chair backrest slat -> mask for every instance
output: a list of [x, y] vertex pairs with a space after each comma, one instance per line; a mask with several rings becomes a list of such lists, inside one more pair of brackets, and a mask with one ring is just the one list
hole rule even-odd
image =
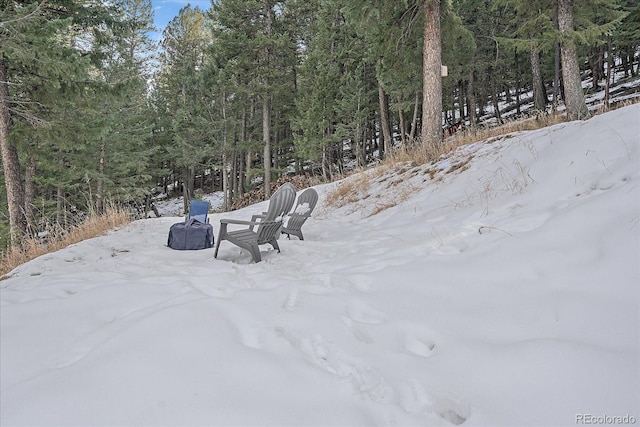
[[272, 195], [269, 201], [269, 206], [263, 221], [267, 222], [277, 220], [282, 220], [284, 216], [291, 210], [296, 197], [296, 190], [292, 183], [285, 183]]
[[257, 234], [257, 241], [259, 245], [269, 243], [274, 237], [278, 235], [282, 226], [282, 221], [274, 221], [270, 222], [266, 222], [262, 223], [258, 229]]
[[304, 190], [298, 198], [295, 209], [293, 210], [292, 214], [302, 215], [308, 217], [314, 209], [317, 203], [318, 199], [318, 194], [316, 190], [312, 188], [308, 188]]
[[285, 215], [289, 212], [295, 201], [296, 195], [295, 187], [289, 183], [285, 183], [272, 195], [269, 201], [269, 206], [264, 218], [260, 223], [256, 232], [258, 236], [258, 244], [268, 243], [279, 235]]

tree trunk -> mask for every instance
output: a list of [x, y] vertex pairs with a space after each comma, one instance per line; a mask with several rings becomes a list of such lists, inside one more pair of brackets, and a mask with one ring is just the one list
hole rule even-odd
[[322, 148], [322, 175], [323, 179], [325, 182], [329, 180], [330, 172], [330, 168], [328, 165], [328, 158], [327, 154], [328, 146], [327, 144], [324, 144]]
[[[264, 180], [264, 188], [265, 200], [269, 199], [271, 195], [271, 189], [270, 185], [271, 181], [271, 149], [270, 132], [271, 114], [270, 107], [269, 96], [266, 92], [262, 97], [263, 129], [263, 141], [264, 145], [263, 154]], [[266, 25], [265, 32], [267, 37], [272, 36], [273, 12], [271, 6], [267, 3], [266, 12]], [[268, 64], [270, 59], [270, 50], [268, 46], [264, 48], [264, 56], [263, 60], [265, 64]], [[269, 87], [269, 80], [267, 76], [263, 76], [263, 81], [265, 89]]]
[[227, 146], [227, 132], [226, 101], [226, 95], [224, 90], [221, 97], [221, 110], [223, 122], [223, 128], [222, 167], [222, 180], [223, 202], [223, 210], [227, 212], [229, 205], [229, 196], [228, 169]]
[[389, 121], [389, 117], [388, 104], [387, 97], [382, 85], [382, 83], [379, 78], [377, 81], [378, 85], [378, 96], [380, 112], [380, 125], [383, 141], [384, 153], [390, 153], [392, 145], [391, 135]]
[[36, 184], [34, 179], [37, 168], [37, 158], [35, 154], [30, 154], [27, 159], [25, 168], [24, 201], [25, 217], [28, 231], [33, 234], [36, 232], [35, 219], [35, 206]]
[[414, 106], [411, 127], [409, 138], [412, 145], [415, 141], [417, 125], [419, 107], [420, 93], [416, 92], [414, 100]]
[[459, 80], [458, 85], [457, 91], [458, 111], [458, 121], [462, 122], [464, 119], [465, 115], [464, 90], [464, 84], [463, 80]]
[[[240, 161], [240, 169], [238, 177], [239, 183], [238, 190], [238, 195], [242, 195], [247, 191], [249, 187], [249, 183], [247, 181], [248, 176], [248, 172], [251, 166], [251, 161], [250, 150], [247, 150], [246, 154]], [[247, 127], [248, 117], [246, 109], [244, 109], [242, 115], [241, 130], [241, 134], [240, 141], [246, 144], [247, 138]]]
[[62, 187], [58, 186], [56, 189], [56, 225], [60, 226], [66, 229], [66, 207], [64, 193]]
[[10, 129], [9, 99], [8, 78], [4, 58], [0, 58], [0, 152], [2, 159], [9, 215], [10, 236], [11, 246], [18, 246], [27, 230], [27, 223], [25, 214], [23, 209], [24, 203], [21, 179], [19, 158], [17, 148], [8, 141]]
[[521, 114], [521, 101], [520, 97], [521, 87], [520, 71], [518, 50], [516, 48], [514, 53], [515, 79], [515, 90], [516, 108], [516, 112], [519, 117]]
[[266, 95], [263, 100], [263, 142], [264, 146], [263, 155], [264, 179], [264, 186], [265, 200], [269, 199], [271, 195], [271, 190], [270, 186], [271, 178], [271, 158], [270, 135], [270, 111], [268, 99]]
[[[558, 40], [554, 44], [554, 70], [553, 93], [553, 110], [554, 114], [556, 113], [558, 106], [560, 95], [560, 46]], [[554, 30], [558, 31], [558, 3], [554, 1], [553, 4], [553, 18], [552, 16], [553, 22]]]
[[606, 48], [605, 46], [593, 46], [589, 51], [589, 57], [588, 61], [591, 69], [592, 75], [592, 89], [599, 89], [599, 82], [605, 79], [604, 59]]
[[240, 181], [238, 178], [241, 172], [241, 165], [239, 159], [236, 141], [234, 137], [232, 148], [230, 163], [231, 163], [231, 173], [230, 177], [231, 179], [230, 186], [231, 184], [230, 193], [230, 203], [238, 197], [239, 191]]
[[585, 102], [584, 96], [581, 84], [581, 79], [577, 53], [575, 44], [571, 39], [571, 33], [574, 29], [573, 16], [573, 5], [572, 0], [557, 0], [558, 4], [558, 25], [560, 33], [560, 53], [561, 57], [564, 92], [567, 115], [570, 120], [580, 120], [588, 118], [590, 114]]
[[[366, 155], [365, 151], [366, 137], [366, 132], [363, 131], [362, 126], [362, 122], [360, 119], [356, 119], [356, 132], [355, 130], [356, 140], [355, 142], [356, 146], [356, 162], [359, 167], [364, 167], [366, 164]], [[359, 118], [361, 111], [360, 97], [358, 98], [356, 113]]]
[[183, 203], [184, 213], [188, 212], [190, 202], [193, 197], [194, 193], [194, 186], [195, 170], [193, 166], [188, 166], [183, 168]]
[[442, 143], [443, 136], [442, 131], [442, 79], [441, 74], [442, 70], [441, 49], [440, 6], [440, 0], [428, 0], [424, 6], [424, 15], [425, 19], [423, 33], [424, 40], [423, 47], [423, 104], [421, 138], [424, 149], [439, 147]]
[[356, 132], [355, 132], [357, 140], [356, 141], [356, 162], [358, 167], [366, 167], [365, 139], [365, 135], [361, 128], [363, 128], [359, 122], [356, 126]]
[[496, 119], [498, 124], [503, 124], [503, 119], [502, 121], [499, 105], [499, 97], [496, 79], [494, 75], [494, 71], [491, 66], [488, 71], [488, 77], [491, 83], [490, 84], [492, 93], [491, 97], [494, 110], [494, 115]]
[[546, 106], [546, 98], [544, 94], [542, 75], [540, 64], [540, 60], [538, 47], [536, 43], [533, 43], [531, 47], [530, 56], [532, 75], [532, 82], [534, 102], [534, 110], [539, 111], [544, 111]]
[[469, 117], [469, 122], [471, 127], [475, 127], [477, 120], [477, 105], [475, 93], [475, 75], [473, 69], [469, 74], [469, 78], [467, 88], [468, 113]]
[[96, 212], [101, 215], [104, 211], [104, 198], [103, 200], [104, 192], [104, 186], [103, 182], [105, 162], [106, 149], [104, 141], [104, 137], [101, 142], [100, 151], [99, 166], [98, 170], [99, 172], [99, 176], [96, 187]]
[[610, 105], [610, 88], [613, 64], [612, 52], [611, 47], [611, 38], [609, 35], [607, 43], [607, 52], [606, 50], [607, 59], [606, 78], [605, 87], [604, 106], [605, 110], [608, 110]]
[[559, 43], [556, 42], [554, 46], [554, 71], [553, 94], [553, 107], [555, 113], [559, 102], [560, 94], [560, 48]]
[[401, 143], [404, 147], [407, 144], [405, 128], [406, 124], [405, 123], [404, 113], [402, 110], [402, 108], [398, 108], [398, 130], [401, 141]]

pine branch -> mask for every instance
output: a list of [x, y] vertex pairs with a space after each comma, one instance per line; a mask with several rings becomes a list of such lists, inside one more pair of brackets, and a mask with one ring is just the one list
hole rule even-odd
[[43, 7], [47, 1], [48, 0], [41, 0], [43, 1], [39, 3], [34, 10], [26, 15], [13, 19], [8, 19], [10, 20], [0, 22], [0, 27], [11, 25], [22, 21], [27, 20], [37, 15], [37, 14]]

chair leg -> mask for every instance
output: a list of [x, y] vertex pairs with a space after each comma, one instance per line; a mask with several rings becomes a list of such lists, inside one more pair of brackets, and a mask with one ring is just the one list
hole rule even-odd
[[216, 244], [214, 255], [214, 258], [217, 258], [218, 251], [220, 244], [221, 240], [222, 239], [218, 238]]
[[251, 254], [253, 259], [255, 263], [261, 262], [261, 256], [259, 247], [256, 245], [257, 246], [252, 246], [249, 248], [248, 248]]
[[214, 254], [214, 258], [217, 258], [218, 251], [221, 241], [226, 239], [225, 238], [227, 229], [227, 224], [225, 223], [221, 223], [220, 226]]
[[273, 247], [275, 249], [279, 252], [280, 252], [280, 249], [276, 239], [275, 238], [269, 242]]

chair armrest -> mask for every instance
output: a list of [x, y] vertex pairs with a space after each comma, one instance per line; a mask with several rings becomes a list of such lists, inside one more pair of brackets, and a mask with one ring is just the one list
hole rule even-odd
[[307, 218], [311, 217], [311, 215], [309, 212], [303, 213], [301, 213], [303, 214], [294, 212], [290, 214], [287, 216], [292, 217], [303, 217]]
[[[258, 219], [264, 220], [264, 219], [266, 216], [267, 212], [263, 212], [262, 214], [256, 214], [252, 215], [251, 221], [253, 222], [257, 222]], [[254, 225], [250, 225], [252, 226], [250, 228], [253, 230]]]
[[250, 226], [259, 225], [260, 223], [255, 221], [251, 221], [232, 219], [221, 219], [220, 222], [222, 224], [231, 224], [242, 225], [246, 225]]

